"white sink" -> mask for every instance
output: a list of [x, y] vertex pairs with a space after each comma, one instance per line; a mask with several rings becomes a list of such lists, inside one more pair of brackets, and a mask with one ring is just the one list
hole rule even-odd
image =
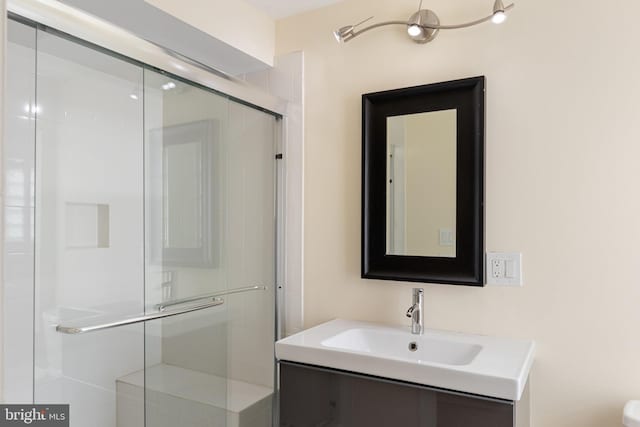
[[422, 335], [412, 335], [408, 327], [396, 327], [337, 319], [288, 337], [276, 343], [276, 357], [280, 360], [309, 364], [411, 382], [430, 386], [516, 401], [521, 398], [533, 360], [535, 346], [533, 341], [501, 338], [428, 330]]
[[433, 363], [453, 365], [469, 365], [482, 349], [481, 345], [447, 340], [427, 335], [408, 337], [406, 331], [357, 328], [353, 328], [340, 333], [325, 340], [321, 343], [323, 346], [351, 351], [368, 353], [380, 357], [412, 360], [417, 363]]

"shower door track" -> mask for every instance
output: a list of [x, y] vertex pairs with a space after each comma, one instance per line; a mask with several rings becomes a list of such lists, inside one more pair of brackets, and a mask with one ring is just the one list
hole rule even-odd
[[93, 45], [99, 49], [107, 50], [132, 61], [196, 84], [230, 98], [237, 102], [247, 105], [280, 117], [285, 115], [287, 102], [250, 85], [239, 79], [149, 41], [143, 39], [128, 31], [99, 18], [76, 9], [56, 0], [7, 0], [7, 10], [17, 18], [29, 21], [47, 30], [61, 33], [82, 43]]

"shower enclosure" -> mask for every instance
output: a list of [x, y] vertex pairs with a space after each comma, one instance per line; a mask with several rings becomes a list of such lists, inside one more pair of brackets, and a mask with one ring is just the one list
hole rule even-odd
[[70, 423], [74, 427], [185, 426], [271, 426], [275, 401], [274, 343], [276, 331], [276, 152], [280, 131], [280, 115], [28, 20], [13, 14], [8, 24], [8, 39], [5, 152], [5, 342], [5, 401], [12, 403], [70, 404]]

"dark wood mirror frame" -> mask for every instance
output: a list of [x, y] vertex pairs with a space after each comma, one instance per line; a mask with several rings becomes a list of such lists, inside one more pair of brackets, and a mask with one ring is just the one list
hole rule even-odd
[[[362, 245], [361, 274], [363, 278], [476, 286], [484, 286], [484, 166], [485, 80], [484, 76], [362, 95]], [[386, 213], [387, 117], [444, 110], [457, 109], [456, 200], [456, 258], [392, 255], [386, 255]]]

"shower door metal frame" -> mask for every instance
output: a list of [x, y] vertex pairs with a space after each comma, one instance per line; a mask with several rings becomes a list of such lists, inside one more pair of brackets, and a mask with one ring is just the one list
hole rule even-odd
[[285, 115], [287, 105], [286, 101], [258, 89], [235, 77], [201, 63], [192, 60], [178, 53], [141, 38], [104, 20], [78, 10], [56, 0], [8, 0], [7, 9], [9, 13], [55, 31], [63, 33], [85, 44], [93, 45], [97, 49], [106, 50], [128, 59], [133, 62], [145, 65], [214, 91], [235, 101], [281, 117]]

